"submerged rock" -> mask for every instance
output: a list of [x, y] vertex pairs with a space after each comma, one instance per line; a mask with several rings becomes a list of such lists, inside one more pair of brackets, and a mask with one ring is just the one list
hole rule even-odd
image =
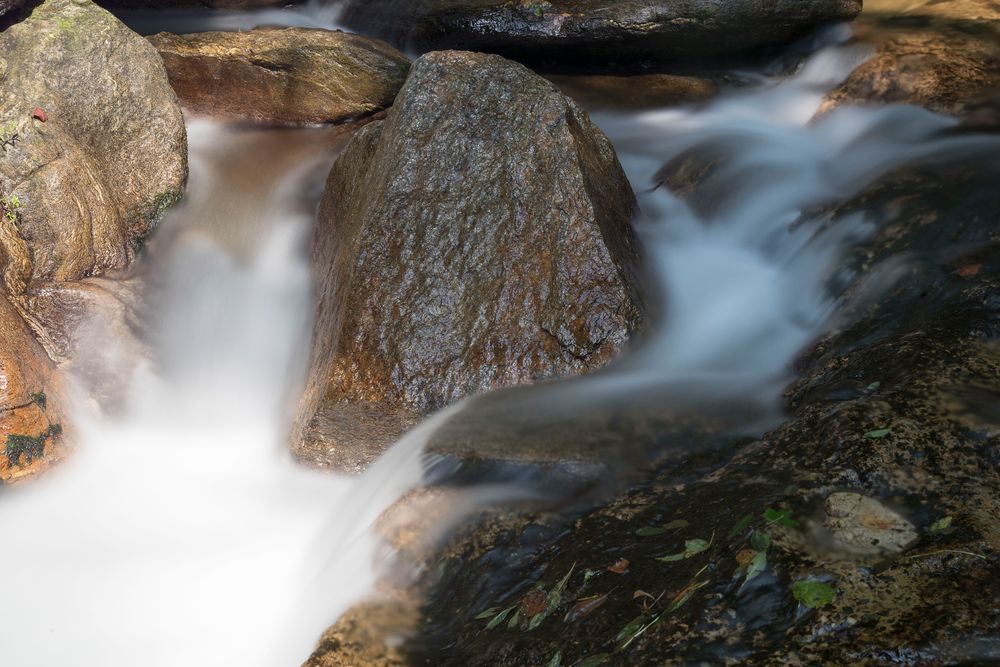
[[350, 466], [364, 442], [377, 449], [392, 441], [415, 419], [467, 395], [492, 389], [591, 371], [613, 358], [639, 323], [640, 310], [632, 276], [639, 258], [629, 222], [637, 203], [610, 143], [575, 104], [529, 70], [494, 55], [442, 51], [420, 58], [385, 120], [363, 128], [334, 165], [321, 206], [313, 253], [319, 299], [310, 374], [293, 441], [299, 453], [317, 462]]
[[914, 525], [894, 511], [888, 508], [877, 499], [850, 492], [838, 492], [827, 497], [824, 507], [827, 517], [825, 523], [839, 544], [853, 552], [863, 554], [892, 554], [899, 553], [919, 538]]
[[3, 142], [0, 164], [0, 193], [4, 198], [5, 217], [0, 222], [5, 285], [15, 297], [37, 282], [73, 280], [126, 267], [166, 207], [178, 199], [186, 179], [186, 133], [181, 113], [156, 49], [104, 10], [84, 0], [47, 0], [28, 17], [0, 34], [0, 130]]
[[60, 385], [52, 363], [35, 340], [18, 312], [6, 297], [0, 291], [0, 443], [0, 484], [36, 472], [59, 454], [57, 444], [62, 440], [62, 414], [60, 406]]
[[296, 124], [338, 122], [369, 115], [390, 106], [407, 75], [409, 61], [402, 53], [379, 41], [358, 35], [315, 29], [286, 28], [282, 29], [257, 29], [246, 32], [211, 32], [183, 35], [160, 33], [149, 38], [163, 58], [171, 84], [186, 108], [199, 114], [277, 124]]
[[420, 51], [453, 48], [499, 53], [511, 57], [530, 60], [548, 59], [568, 65], [644, 60], [677, 60], [733, 53], [767, 45], [787, 43], [826, 23], [852, 19], [861, 9], [861, 0], [782, 0], [769, 2], [738, 0], [516, 0], [354, 0], [348, 4], [343, 17], [345, 24]]

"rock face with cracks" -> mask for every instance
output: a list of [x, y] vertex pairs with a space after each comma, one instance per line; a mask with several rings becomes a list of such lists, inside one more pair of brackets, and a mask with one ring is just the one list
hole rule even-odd
[[163, 58], [172, 85], [186, 108], [199, 114], [277, 124], [300, 124], [334, 122], [370, 115], [391, 105], [407, 74], [410, 62], [404, 55], [383, 42], [358, 35], [314, 29], [287, 28], [283, 29], [257, 29], [246, 32], [212, 32], [183, 35], [160, 33], [149, 38]]
[[73, 280], [126, 267], [163, 211], [179, 197], [186, 179], [186, 133], [181, 113], [156, 49], [104, 10], [86, 1], [50, 0], [37, 7], [27, 19], [0, 33], [0, 127], [4, 139], [0, 160], [0, 193], [4, 198], [5, 215], [0, 222], [0, 248], [6, 288], [16, 296], [35, 283]]
[[640, 320], [640, 305], [632, 282], [639, 255], [629, 222], [637, 204], [609, 142], [572, 100], [523, 67], [493, 55], [442, 51], [419, 59], [386, 119], [363, 128], [334, 165], [320, 209], [313, 254], [319, 300], [310, 374], [293, 439], [300, 455], [315, 462], [350, 467], [364, 443], [388, 444], [419, 417], [472, 393], [590, 371], [606, 363], [620, 350]]

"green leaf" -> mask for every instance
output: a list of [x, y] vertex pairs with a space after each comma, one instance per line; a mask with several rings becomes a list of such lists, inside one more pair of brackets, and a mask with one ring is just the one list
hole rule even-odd
[[477, 620], [484, 620], [488, 618], [492, 618], [500, 609], [500, 607], [490, 607], [479, 614], [474, 618]]
[[635, 635], [647, 622], [647, 616], [641, 615], [632, 620], [625, 626], [621, 630], [616, 637], [615, 641], [618, 643], [631, 640]]
[[490, 630], [493, 629], [502, 623], [510, 613], [512, 611], [518, 606], [516, 605], [508, 608], [502, 611], [495, 616], [486, 626], [486, 630]]
[[710, 545], [709, 542], [702, 539], [693, 539], [685, 541], [685, 557], [689, 557], [702, 552], [708, 549]]
[[553, 656], [546, 667], [561, 667], [562, 663], [562, 658], [561, 651], [557, 651]]
[[606, 653], [600, 653], [588, 657], [576, 664], [576, 667], [597, 667], [606, 664], [610, 658], [610, 654]]
[[665, 562], [673, 562], [689, 558], [708, 549], [711, 543], [702, 539], [685, 540], [685, 547], [684, 551], [679, 553], [657, 558], [657, 560]]
[[663, 528], [666, 530], [674, 530], [686, 527], [689, 525], [689, 522], [683, 519], [676, 519], [666, 524]]
[[570, 578], [575, 568], [575, 563], [563, 578], [549, 592], [546, 597], [548, 603], [546, 609], [532, 617], [529, 622], [528, 630], [533, 630], [545, 620], [558, 606], [561, 602], [563, 593]]
[[885, 437], [891, 433], [891, 428], [882, 428], [865, 433], [863, 437], [867, 439], [881, 439]]
[[635, 535], [642, 537], [646, 537], [658, 535], [662, 534], [666, 532], [666, 528], [660, 527], [655, 527], [652, 526], [648, 527], [641, 528], [635, 531]]
[[745, 577], [745, 581], [748, 582], [760, 574], [766, 569], [767, 563], [766, 551], [757, 551], [755, 555], [748, 565]]
[[793, 527], [797, 526], [797, 522], [791, 518], [791, 512], [787, 510], [782, 510], [771, 508], [769, 508], [764, 511], [763, 516], [768, 522], [777, 524], [788, 527]]
[[772, 542], [770, 536], [767, 532], [760, 530], [754, 530], [751, 536], [750, 543], [753, 549], [759, 552], [764, 552], [769, 548]]
[[507, 625], [507, 629], [513, 629], [517, 626], [520, 619], [520, 609], [518, 609], [510, 618]]
[[832, 602], [836, 595], [836, 590], [831, 586], [822, 582], [806, 580], [802, 580], [794, 583], [791, 588], [792, 593], [796, 600], [806, 607], [811, 608], [818, 608], [826, 605]]
[[752, 520], [754, 515], [751, 513], [743, 516], [730, 530], [727, 534], [727, 540], [732, 539], [744, 531], [749, 525]]
[[575, 568], [575, 562], [574, 564], [567, 573], [557, 585], [549, 594], [551, 600], [551, 595], [556, 594], [557, 604]]
[[932, 524], [929, 529], [929, 533], [940, 533], [948, 530], [951, 526], [953, 520], [951, 516], [946, 516], [939, 519]]
[[873, 392], [879, 389], [881, 385], [881, 381], [875, 381], [871, 383], [865, 388], [870, 392]]

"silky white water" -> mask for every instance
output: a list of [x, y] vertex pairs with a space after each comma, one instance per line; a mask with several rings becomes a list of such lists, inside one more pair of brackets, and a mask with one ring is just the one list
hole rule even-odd
[[[284, 452], [291, 407], [306, 361], [312, 304], [306, 248], [311, 216], [303, 194], [329, 164], [329, 151], [305, 150], [271, 181], [255, 177], [254, 153], [236, 150], [247, 135], [198, 122], [191, 127], [192, 175], [188, 199], [161, 230], [173, 236], [152, 265], [164, 296], [153, 325], [154, 362], [142, 363], [129, 383], [131, 398], [122, 415], [104, 416], [81, 398], [72, 417], [80, 436], [79, 450], [50, 476], [0, 495], [0, 571], [5, 572], [0, 605], [0, 664], [17, 666], [166, 667], [295, 665], [307, 656], [324, 627], [373, 590], [380, 547], [371, 525], [383, 510], [422, 481], [422, 444], [457, 407], [416, 429], [357, 480], [302, 470]], [[666, 386], [697, 400], [774, 400], [787, 378], [790, 359], [830, 324], [840, 301], [827, 288], [846, 246], [872, 232], [860, 218], [822, 232], [818, 220], [796, 223], [807, 209], [854, 195], [879, 174], [916, 159], [955, 158], [984, 146], [982, 138], [940, 135], [955, 122], [914, 108], [839, 109], [813, 122], [824, 93], [846, 75], [860, 56], [834, 47], [821, 52], [795, 78], [728, 95], [707, 107], [598, 119], [616, 142], [637, 191], [645, 188], [661, 165], [691, 149], [709, 150], [724, 159], [689, 201], [682, 201], [661, 188], [642, 195], [647, 294], [659, 316], [645, 342], [611, 370], [567, 389], [554, 384], [547, 397], [576, 410], [590, 401]], [[242, 164], [251, 181], [235, 194], [227, 174]], [[507, 492], [492, 490], [463, 499], [469, 508]], [[94, 341], [106, 354], [114, 341]]]

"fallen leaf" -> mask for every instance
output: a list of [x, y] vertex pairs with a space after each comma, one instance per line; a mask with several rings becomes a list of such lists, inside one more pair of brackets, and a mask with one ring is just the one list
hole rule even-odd
[[982, 266], [981, 264], [971, 264], [959, 268], [956, 273], [962, 277], [969, 277], [977, 275], [980, 271]]
[[810, 608], [818, 608], [831, 603], [836, 598], [836, 591], [832, 586], [818, 581], [802, 580], [794, 583], [791, 588], [793, 597], [804, 606]]
[[39, 107], [35, 107], [32, 113], [32, 117], [42, 122], [47, 122], [48, 118], [47, 113], [43, 109]]
[[739, 520], [727, 534], [727, 539], [732, 539], [745, 530], [749, 525], [753, 518], [753, 514], [746, 514]]
[[500, 612], [487, 624], [486, 629], [489, 630], [493, 629], [502, 623], [513, 610], [516, 609], [516, 606], [512, 606]]
[[752, 580], [766, 569], [767, 561], [766, 552], [762, 551], [756, 552], [756, 553], [748, 566], [746, 571], [745, 582]]
[[649, 526], [651, 527], [647, 527], [641, 528], [635, 531], [636, 536], [645, 537], [658, 535], [666, 532], [666, 528]]
[[520, 601], [520, 612], [526, 618], [530, 619], [544, 611], [548, 606], [548, 601], [546, 593], [542, 589], [535, 588], [526, 594]]
[[611, 572], [617, 574], [624, 574], [628, 570], [629, 562], [627, 559], [622, 558], [615, 562], [615, 563], [606, 569]]
[[891, 433], [891, 428], [883, 428], [870, 431], [864, 434], [863, 438], [870, 439], [880, 439], [885, 437]]
[[757, 551], [765, 551], [771, 546], [771, 540], [770, 536], [767, 532], [760, 530], [755, 530], [751, 536], [750, 542], [752, 547]]
[[711, 543], [702, 539], [685, 540], [685, 548], [683, 552], [678, 553], [657, 558], [657, 560], [665, 562], [673, 562], [689, 558], [708, 549]]
[[751, 549], [745, 549], [738, 551], [735, 557], [738, 564], [741, 568], [747, 567], [756, 555], [758, 552]]
[[951, 526], [953, 520], [951, 516], [946, 516], [939, 519], [932, 524], [929, 529], [929, 533], [941, 533], [947, 531]]
[[788, 510], [780, 510], [772, 508], [769, 508], [764, 511], [763, 516], [768, 522], [777, 524], [788, 527], [793, 527], [797, 526], [797, 522], [791, 518], [791, 512]]
[[564, 617], [564, 621], [571, 622], [588, 615], [597, 609], [606, 602], [608, 598], [608, 594], [593, 596], [579, 600], [576, 603]]

